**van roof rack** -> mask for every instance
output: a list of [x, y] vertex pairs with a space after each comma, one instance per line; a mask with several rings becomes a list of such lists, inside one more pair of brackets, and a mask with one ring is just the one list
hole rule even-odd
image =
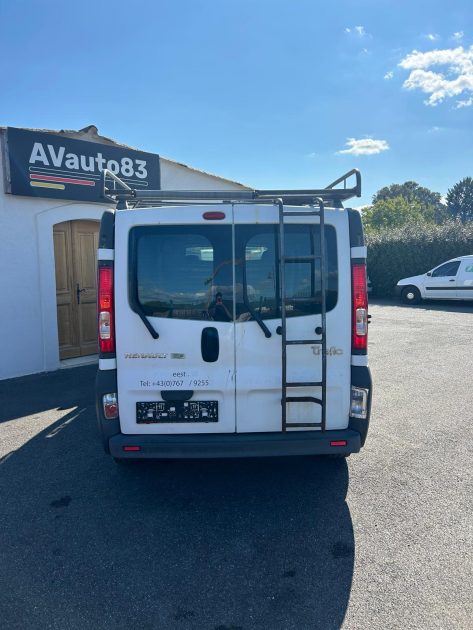
[[[193, 203], [246, 202], [272, 203], [276, 200], [282, 200], [283, 204], [298, 205], [311, 205], [322, 200], [324, 204], [342, 208], [342, 202], [354, 197], [361, 197], [361, 174], [357, 169], [353, 169], [341, 176], [323, 189], [312, 189], [290, 190], [286, 189], [264, 190], [227, 190], [223, 191], [213, 190], [150, 190], [133, 188], [109, 170], [105, 169], [102, 173], [102, 198], [117, 204], [119, 209], [130, 208], [154, 207], [162, 205], [175, 205], [184, 201]], [[355, 185], [348, 188], [348, 179], [355, 177]]]

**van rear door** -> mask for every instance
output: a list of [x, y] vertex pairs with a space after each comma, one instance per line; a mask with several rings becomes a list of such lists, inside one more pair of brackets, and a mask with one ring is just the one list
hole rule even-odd
[[[207, 212], [215, 217], [215, 206], [189, 206], [116, 212], [115, 300], [118, 385], [121, 431], [126, 434], [166, 433], [271, 432], [282, 430], [282, 338], [278, 330], [281, 325], [278, 207], [267, 205], [218, 206], [224, 217], [217, 221], [204, 219]], [[326, 331], [327, 360], [326, 429], [342, 429], [348, 426], [350, 398], [351, 316], [351, 283], [349, 234], [347, 212], [327, 209], [325, 235], [327, 300]], [[320, 261], [286, 263], [286, 318], [288, 339], [321, 339], [316, 331], [321, 325], [320, 301], [321, 293]], [[318, 216], [287, 217], [285, 227], [286, 255], [303, 256], [320, 253], [320, 229]], [[287, 380], [291, 382], [322, 381], [321, 345], [314, 344], [287, 346]], [[316, 423], [321, 421], [321, 406], [310, 402], [298, 402], [287, 405], [288, 430], [292, 423]], [[290, 389], [287, 395], [321, 398], [321, 388], [316, 386]], [[154, 340], [147, 326], [160, 335]]]
[[[277, 206], [239, 205], [235, 209], [236, 311], [235, 331], [236, 389], [237, 432], [273, 432], [282, 430], [282, 336], [278, 334], [281, 323], [281, 305], [279, 269], [279, 216]], [[326, 324], [327, 369], [326, 390], [326, 429], [342, 429], [348, 426], [350, 402], [351, 314], [351, 279], [349, 230], [347, 213], [339, 210], [325, 210]], [[287, 262], [285, 274], [286, 296], [286, 327], [288, 340], [320, 340], [321, 336], [315, 332], [321, 325], [321, 283], [320, 260], [301, 262]], [[320, 225], [319, 216], [303, 216], [285, 217], [285, 256], [301, 256], [320, 255]], [[321, 344], [287, 345], [287, 382], [320, 382], [322, 378]], [[290, 429], [291, 423], [321, 423], [321, 406], [313, 402], [293, 402], [287, 404], [287, 430], [311, 430], [307, 427]], [[321, 398], [321, 387], [288, 388], [287, 396]], [[261, 328], [251, 315], [250, 310], [258, 315], [272, 334], [268, 339]]]
[[[177, 433], [226, 433], [235, 431], [235, 382], [233, 309], [234, 261], [232, 238], [232, 207], [223, 205], [218, 207], [220, 220], [203, 220], [205, 212], [215, 213], [215, 206], [173, 207], [116, 212], [115, 229], [116, 248], [115, 267], [115, 313], [118, 392], [121, 430], [124, 434]], [[153, 330], [160, 336], [153, 339]]]

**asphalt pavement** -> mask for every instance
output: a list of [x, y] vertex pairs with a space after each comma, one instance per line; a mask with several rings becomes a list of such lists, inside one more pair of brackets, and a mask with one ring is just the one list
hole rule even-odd
[[94, 412], [94, 365], [0, 382], [0, 626], [6, 630], [107, 628], [241, 630], [262, 629], [473, 629], [473, 456], [473, 306], [464, 304], [426, 304], [416, 308], [380, 303], [371, 306], [370, 361], [375, 389], [370, 432], [363, 452], [344, 461], [302, 458], [141, 463], [130, 468], [119, 467], [100, 448]]

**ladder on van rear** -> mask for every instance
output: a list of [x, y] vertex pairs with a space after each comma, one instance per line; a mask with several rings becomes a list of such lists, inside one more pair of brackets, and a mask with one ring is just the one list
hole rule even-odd
[[[281, 307], [282, 364], [282, 396], [281, 400], [282, 412], [282, 431], [285, 432], [289, 428], [318, 428], [324, 432], [326, 423], [326, 369], [327, 365], [326, 346], [326, 282], [325, 269], [326, 265], [325, 256], [324, 204], [321, 198], [313, 200], [320, 205], [318, 209], [295, 210], [285, 211], [283, 202], [279, 204], [279, 265], [280, 271]], [[286, 285], [286, 265], [304, 262], [311, 264], [311, 276], [314, 277], [316, 261], [320, 261], [321, 287], [321, 326], [316, 328], [317, 339], [287, 339], [286, 307], [288, 300], [285, 289]], [[319, 235], [320, 243], [319, 248], [320, 256], [314, 253], [315, 248], [313, 241], [311, 247], [312, 251], [310, 255], [300, 256], [285, 256], [285, 217], [302, 216], [315, 216], [320, 217], [320, 228]], [[322, 366], [321, 375], [322, 381], [315, 381], [296, 382], [287, 380], [288, 363], [287, 348], [292, 345], [320, 345]], [[289, 403], [312, 403], [321, 407], [321, 422], [288, 422], [287, 413], [287, 407]], [[288, 388], [312, 388], [321, 387], [321, 397], [288, 395]], [[298, 298], [289, 298], [293, 302]]]

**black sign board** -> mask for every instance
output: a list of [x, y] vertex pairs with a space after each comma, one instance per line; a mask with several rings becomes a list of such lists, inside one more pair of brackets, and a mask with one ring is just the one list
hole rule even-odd
[[10, 184], [9, 193], [17, 195], [54, 198], [94, 202], [105, 202], [101, 197], [101, 173], [106, 167], [133, 188], [155, 190], [160, 188], [160, 179], [159, 156], [122, 147], [74, 139], [55, 134], [12, 128], [8, 128], [7, 132]]

